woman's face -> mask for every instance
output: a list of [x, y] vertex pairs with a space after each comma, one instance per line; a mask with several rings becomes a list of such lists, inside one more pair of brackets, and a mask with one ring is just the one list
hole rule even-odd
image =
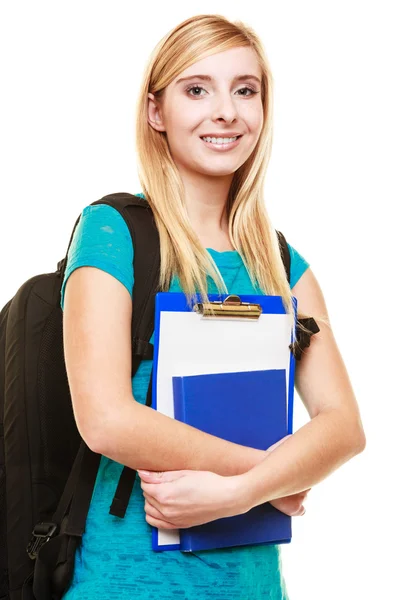
[[[256, 145], [263, 125], [263, 111], [261, 95], [261, 70], [258, 64], [255, 52], [249, 47], [238, 47], [205, 58], [192, 65], [181, 73], [165, 88], [163, 97], [160, 102], [155, 101], [154, 95], [149, 92], [149, 122], [157, 131], [165, 131], [171, 154], [176, 164], [184, 170], [216, 176], [222, 176], [234, 173], [249, 157]], [[228, 149], [203, 141], [202, 136], [226, 138], [239, 133], [240, 139]]]

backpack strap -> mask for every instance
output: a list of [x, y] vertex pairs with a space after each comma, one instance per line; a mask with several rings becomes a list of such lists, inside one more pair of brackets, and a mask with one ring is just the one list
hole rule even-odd
[[[106, 196], [92, 204], [109, 204], [118, 210], [126, 222], [131, 234], [134, 251], [134, 280], [132, 327], [132, 377], [134, 376], [142, 359], [153, 359], [153, 345], [149, 343], [154, 328], [155, 306], [155, 296], [158, 290], [160, 267], [160, 249], [159, 236], [152, 211], [147, 201], [143, 198], [125, 193], [119, 193]], [[124, 465], [109, 512], [110, 514], [124, 518], [136, 477], [137, 471]], [[146, 406], [151, 406], [151, 385], [149, 385], [146, 402]], [[145, 210], [137, 210], [138, 205]]]
[[[134, 280], [132, 334], [132, 378], [136, 372], [142, 359], [153, 359], [153, 346], [149, 341], [154, 330], [155, 306], [155, 296], [158, 290], [158, 286], [160, 270], [160, 249], [159, 236], [152, 211], [147, 201], [139, 197], [123, 193], [105, 197], [94, 204], [107, 203], [119, 209], [130, 230], [134, 249]], [[128, 467], [124, 466], [120, 476], [117, 488], [109, 511], [112, 515], [124, 518], [135, 481], [137, 471]], [[146, 405], [151, 407], [152, 397], [152, 371], [146, 399]], [[132, 205], [141, 206], [147, 210], [141, 211], [131, 209]]]
[[[321, 330], [313, 317], [304, 317], [302, 318], [297, 318], [296, 331], [296, 336], [297, 340], [296, 344], [290, 344], [289, 347], [296, 361], [300, 361], [303, 353], [304, 349], [310, 346], [312, 334], [313, 335]], [[284, 263], [289, 284], [290, 284], [290, 269], [291, 259], [288, 245], [284, 236], [280, 231], [277, 231], [279, 240], [282, 259]], [[305, 330], [298, 325], [300, 324], [307, 329]]]
[[144, 198], [126, 193], [117, 193], [105, 196], [91, 205], [107, 204], [118, 210], [128, 226], [131, 235], [134, 252], [133, 266], [134, 270], [133, 311], [132, 318], [132, 378], [136, 372], [142, 359], [153, 359], [153, 345], [148, 342], [154, 329], [155, 298], [158, 288], [160, 269], [160, 249], [159, 236], [154, 217], [149, 204]]
[[[124, 519], [126, 512], [132, 492], [136, 478], [137, 471], [126, 466], [124, 466], [121, 473], [116, 491], [111, 505], [108, 513]], [[146, 399], [146, 406], [151, 406], [152, 402], [152, 386], [153, 370], [152, 368]]]
[[[128, 226], [131, 235], [134, 252], [134, 278], [132, 326], [132, 377], [134, 376], [142, 359], [153, 359], [153, 345], [149, 343], [154, 328], [155, 308], [155, 296], [158, 290], [160, 267], [160, 249], [159, 236], [152, 210], [147, 201], [143, 198], [126, 193], [118, 193], [105, 196], [91, 205], [107, 204], [118, 210]], [[124, 465], [119, 481], [109, 512], [110, 514], [124, 518], [136, 477], [136, 471]], [[147, 394], [146, 405], [151, 407], [151, 384]]]

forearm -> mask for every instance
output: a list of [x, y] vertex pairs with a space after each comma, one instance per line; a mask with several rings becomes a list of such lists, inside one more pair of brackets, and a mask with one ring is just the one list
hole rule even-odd
[[265, 452], [260, 450], [232, 443], [204, 432], [167, 416], [147, 406], [136, 402], [131, 398], [114, 412], [102, 427], [102, 431], [97, 443], [93, 445], [92, 449], [119, 463], [137, 470], [163, 471], [187, 469], [196, 470], [207, 470], [225, 476], [231, 476], [245, 473], [264, 458]]
[[339, 410], [333, 409], [328, 411], [323, 411], [292, 435], [272, 452], [267, 454], [263, 460], [246, 473], [240, 476], [239, 488], [247, 496], [244, 500], [246, 504], [250, 508], [269, 501], [298, 493], [314, 486], [325, 478], [344, 463], [363, 450], [365, 443], [362, 432], [358, 424], [352, 425], [348, 418]]

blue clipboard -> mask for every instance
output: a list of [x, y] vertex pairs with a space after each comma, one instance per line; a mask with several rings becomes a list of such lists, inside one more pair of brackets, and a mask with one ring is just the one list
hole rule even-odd
[[[154, 356], [152, 383], [152, 408], [174, 418], [173, 386], [172, 377], [177, 376], [269, 369], [286, 369], [287, 409], [287, 434], [293, 434], [293, 409], [295, 366], [295, 359], [289, 347], [294, 340], [290, 320], [280, 296], [254, 295], [239, 294], [242, 303], [259, 304], [262, 312], [258, 319], [216, 317], [208, 318], [189, 307], [184, 293], [160, 292], [156, 294], [155, 305]], [[152, 527], [152, 547], [154, 551], [172, 551], [181, 549], [179, 530], [165, 530]], [[230, 295], [209, 294], [210, 302], [223, 302]], [[297, 315], [297, 298], [291, 297], [296, 317]], [[200, 295], [197, 302], [201, 302]]]

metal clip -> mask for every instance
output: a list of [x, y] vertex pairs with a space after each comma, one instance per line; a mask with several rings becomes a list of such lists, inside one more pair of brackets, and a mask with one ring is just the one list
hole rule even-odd
[[262, 312], [262, 308], [260, 304], [242, 302], [239, 296], [235, 295], [230, 295], [223, 301], [214, 301], [207, 303], [198, 303], [194, 305], [194, 311], [201, 314], [205, 317], [215, 317], [242, 318], [254, 320], [259, 318]]

